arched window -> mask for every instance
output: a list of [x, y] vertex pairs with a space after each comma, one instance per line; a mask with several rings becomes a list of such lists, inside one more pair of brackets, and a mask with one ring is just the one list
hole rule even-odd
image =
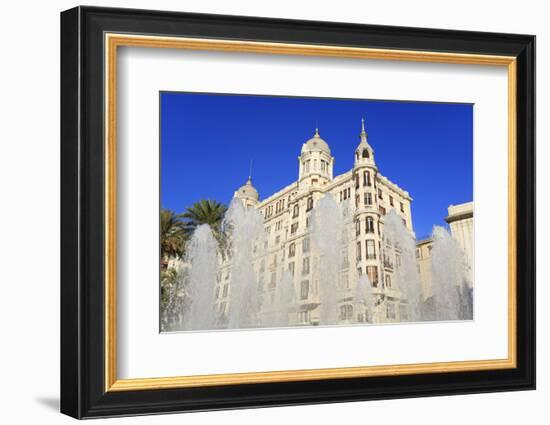
[[366, 148], [364, 149], [363, 149], [362, 153], [362, 157], [365, 158], [369, 158], [370, 156], [369, 152], [367, 148]]
[[294, 207], [293, 214], [293, 218], [294, 218], [298, 217], [299, 213], [299, 207], [297, 203]]
[[363, 177], [363, 182], [364, 186], [371, 186], [371, 180], [369, 171], [365, 171]]

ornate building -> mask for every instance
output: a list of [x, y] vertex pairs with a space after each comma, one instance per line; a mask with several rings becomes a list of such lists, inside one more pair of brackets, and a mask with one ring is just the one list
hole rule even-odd
[[[361, 275], [368, 275], [377, 302], [371, 313], [375, 321], [384, 322], [406, 319], [406, 300], [394, 279], [395, 268], [400, 265], [400, 250], [387, 246], [384, 240], [384, 217], [392, 208], [401, 218], [406, 228], [414, 235], [411, 216], [411, 197], [408, 193], [380, 173], [375, 158], [375, 153], [368, 140], [363, 120], [362, 127], [354, 154], [354, 167], [339, 176], [333, 176], [334, 160], [329, 145], [321, 136], [317, 128], [312, 138], [303, 143], [298, 160], [298, 179], [275, 193], [261, 200], [250, 179], [234, 193], [234, 197], [240, 199], [247, 208], [255, 208], [263, 215], [266, 236], [264, 249], [261, 256], [255, 259], [254, 266], [262, 296], [261, 313], [268, 314], [271, 304], [276, 302], [276, 291], [284, 273], [288, 272], [292, 278], [296, 296], [295, 311], [290, 312], [292, 324], [319, 324], [320, 319], [319, 256], [311, 239], [311, 228], [312, 214], [321, 199], [330, 193], [344, 210], [344, 235], [341, 248], [342, 254], [337, 299], [339, 316], [338, 323], [363, 322], [367, 313], [354, 305], [354, 291]], [[218, 313], [223, 315], [228, 312], [230, 300], [231, 265], [227, 263], [218, 275], [216, 293]]]

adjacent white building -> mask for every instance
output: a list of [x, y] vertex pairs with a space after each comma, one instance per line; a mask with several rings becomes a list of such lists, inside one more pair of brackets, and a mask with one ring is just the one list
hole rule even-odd
[[[448, 215], [445, 219], [449, 226], [451, 236], [457, 243], [464, 255], [466, 271], [469, 281], [473, 283], [474, 249], [474, 202], [468, 202], [457, 205], [450, 205], [448, 208]], [[433, 295], [432, 286], [432, 271], [431, 254], [434, 240], [430, 237], [416, 242], [416, 254], [418, 265], [418, 269], [421, 280], [425, 300]]]

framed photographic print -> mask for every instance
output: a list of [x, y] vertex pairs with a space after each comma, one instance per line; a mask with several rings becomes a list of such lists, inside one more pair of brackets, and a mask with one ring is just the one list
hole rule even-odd
[[86, 7], [78, 7], [61, 13], [61, 159], [62, 165], [61, 412], [81, 418], [531, 389], [535, 388], [535, 233], [534, 36]]

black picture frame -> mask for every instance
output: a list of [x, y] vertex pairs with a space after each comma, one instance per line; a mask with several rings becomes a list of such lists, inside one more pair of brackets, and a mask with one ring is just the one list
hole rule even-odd
[[[535, 389], [535, 37], [530, 35], [489, 33], [260, 18], [90, 7], [78, 7], [61, 12], [61, 412], [76, 418], [82, 418], [307, 404]], [[114, 392], [105, 392], [104, 292], [105, 248], [104, 231], [104, 120], [104, 32], [130, 33], [287, 43], [300, 43], [339, 46], [516, 56], [517, 63], [517, 367], [512, 369], [286, 382]]]

